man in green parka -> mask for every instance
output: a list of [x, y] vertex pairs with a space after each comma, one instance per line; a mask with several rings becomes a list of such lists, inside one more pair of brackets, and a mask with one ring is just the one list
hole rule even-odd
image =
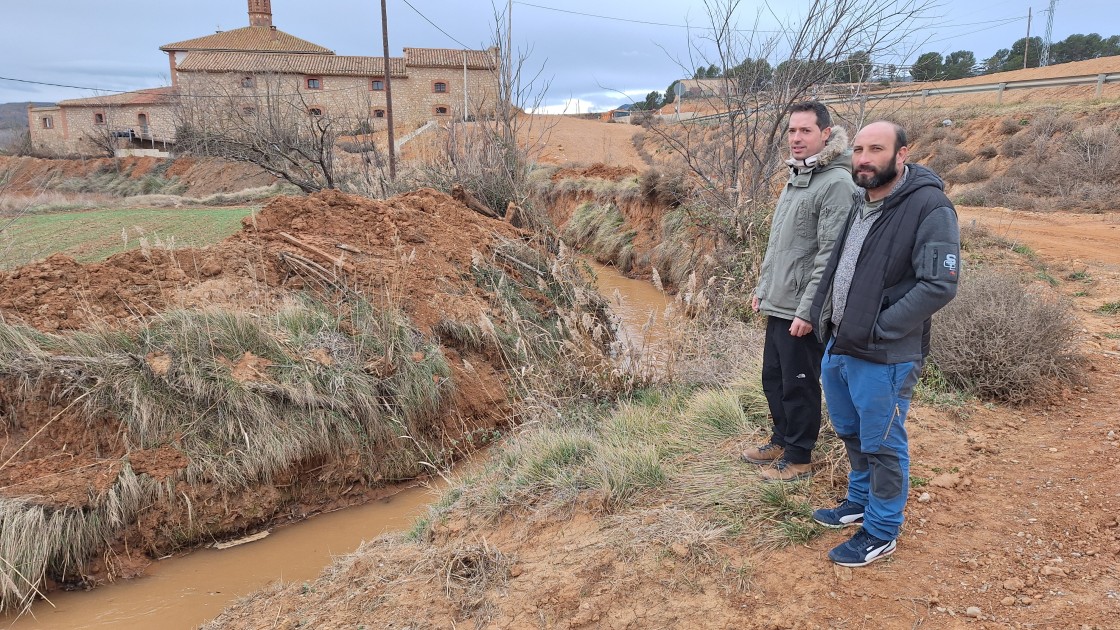
[[811, 452], [817, 441], [821, 420], [821, 400], [820, 375], [823, 347], [810, 322], [810, 307], [819, 282], [852, 207], [856, 188], [851, 176], [851, 162], [846, 133], [840, 128], [833, 128], [827, 107], [811, 100], [791, 106], [787, 139], [790, 151], [789, 178], [777, 202], [758, 286], [752, 298], [752, 309], [767, 316], [762, 375], [762, 385], [773, 421], [773, 432], [768, 443], [751, 447], [742, 453], [742, 460], [765, 467], [760, 473], [766, 481], [793, 481], [811, 476]]

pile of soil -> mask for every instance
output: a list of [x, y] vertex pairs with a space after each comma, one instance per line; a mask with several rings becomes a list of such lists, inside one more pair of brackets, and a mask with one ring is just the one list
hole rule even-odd
[[613, 166], [601, 163], [597, 163], [590, 166], [579, 168], [560, 168], [552, 174], [551, 180], [555, 182], [563, 179], [586, 178], [595, 178], [614, 181], [619, 181], [639, 174], [638, 169], [632, 166]]
[[290, 291], [308, 288], [305, 280], [281, 262], [281, 255], [298, 254], [333, 272], [336, 261], [350, 288], [375, 298], [389, 297], [400, 304], [425, 333], [441, 319], [474, 321], [485, 308], [486, 298], [468, 278], [472, 252], [489, 253], [496, 239], [518, 239], [520, 232], [507, 224], [481, 216], [448, 197], [430, 189], [417, 190], [384, 202], [327, 190], [308, 197], [277, 197], [255, 216], [246, 219], [244, 229], [222, 243], [205, 248], [133, 250], [116, 255], [101, 263], [81, 264], [64, 255], [56, 255], [0, 275], [0, 313], [46, 331], [82, 329], [93, 325], [128, 326], [171, 308], [215, 306], [254, 310], [274, 307]]
[[[200, 249], [129, 251], [86, 266], [60, 254], [0, 275], [0, 314], [7, 323], [23, 322], [43, 331], [63, 334], [93, 328], [132, 329], [172, 308], [211, 308], [268, 313], [306, 291], [336, 296], [339, 290], [358, 292], [373, 303], [400, 308], [425, 337], [443, 319], [473, 324], [489, 311], [489, 298], [470, 274], [473, 257], [488, 260], [500, 241], [521, 239], [522, 232], [499, 220], [486, 218], [434, 189], [421, 189], [382, 202], [329, 190], [306, 197], [279, 197], [245, 221], [243, 229], [220, 244]], [[136, 549], [164, 552], [175, 549], [180, 541], [158, 539], [167, 521], [191, 522], [214, 538], [370, 498], [380, 491], [375, 485], [354, 484], [353, 461], [293, 462], [291, 472], [237, 491], [174, 480], [189, 463], [174, 442], [140, 450], [117, 418], [91, 414], [60, 381], [49, 379], [29, 383], [10, 366], [0, 384], [0, 496], [42, 506], [88, 510], [101, 505], [126, 460], [134, 471], [171, 484], [190, 501], [149, 505], [111, 544], [119, 557], [111, 567], [96, 561], [76, 571], [95, 578], [129, 576], [148, 562]], [[434, 430], [448, 443], [465, 443], [466, 432], [496, 429], [509, 418], [508, 384], [501, 358], [478, 349], [441, 347], [456, 386], [445, 413]], [[138, 357], [138, 361], [157, 374], [168, 357]]]

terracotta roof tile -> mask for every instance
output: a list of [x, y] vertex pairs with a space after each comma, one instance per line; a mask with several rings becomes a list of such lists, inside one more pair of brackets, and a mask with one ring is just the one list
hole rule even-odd
[[176, 91], [172, 86], [162, 87], [108, 95], [77, 99], [71, 99], [60, 101], [59, 106], [81, 107], [145, 105], [162, 104], [169, 104], [173, 102]]
[[405, 65], [412, 67], [436, 67], [463, 68], [465, 54], [467, 69], [493, 69], [497, 67], [497, 50], [492, 48], [487, 50], [437, 49], [429, 48], [405, 48], [404, 49]]
[[334, 54], [331, 50], [291, 35], [271, 27], [261, 26], [249, 26], [161, 46], [159, 50], [170, 51], [201, 51], [277, 52], [307, 54]]
[[[219, 52], [191, 52], [177, 66], [177, 70], [185, 72], [233, 72], [258, 73], [285, 73], [324, 76], [383, 76], [384, 60], [380, 57], [294, 54], [274, 54]], [[404, 60], [400, 58], [389, 58], [393, 77], [406, 77]]]

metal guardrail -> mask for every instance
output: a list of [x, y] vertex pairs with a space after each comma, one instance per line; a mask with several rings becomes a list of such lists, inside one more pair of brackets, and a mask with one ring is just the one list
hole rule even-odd
[[[1041, 79], [997, 82], [963, 86], [943, 87], [912, 88], [898, 91], [880, 92], [873, 92], [847, 97], [819, 98], [820, 103], [830, 104], [916, 97], [925, 98], [931, 96], [992, 92], [997, 92], [997, 103], [1002, 102], [1002, 95], [1006, 90], [1060, 87], [1079, 85], [1096, 85], [1095, 99], [1102, 95], [1104, 84], [1120, 82], [1120, 72]], [[717, 120], [727, 117], [727, 112], [684, 119], [680, 122], [703, 122]], [[738, 111], [749, 114], [753, 110], [745, 109]]]
[[1096, 85], [1095, 97], [1099, 98], [1102, 94], [1104, 84], [1109, 83], [1120, 82], [1120, 72], [1051, 78], [1010, 81], [951, 87], [914, 88], [900, 91], [874, 92], [856, 97], [821, 99], [822, 103], [834, 103], [851, 102], [863, 100], [881, 100], [919, 96], [921, 97], [988, 92], [996, 92], [1000, 101], [1004, 91], [1016, 89], [1029, 89], [1083, 85]]

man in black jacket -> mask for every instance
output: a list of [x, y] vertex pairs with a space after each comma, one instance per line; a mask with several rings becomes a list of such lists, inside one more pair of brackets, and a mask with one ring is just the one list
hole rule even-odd
[[863, 523], [859, 531], [849, 540], [831, 550], [828, 557], [841, 566], [863, 566], [894, 552], [909, 488], [908, 440], [904, 424], [914, 387], [929, 349], [931, 316], [955, 297], [959, 271], [959, 231], [954, 207], [943, 192], [943, 182], [925, 166], [906, 163], [908, 152], [905, 130], [890, 122], [875, 122], [860, 130], [853, 143], [853, 178], [859, 187], [850, 218], [818, 287], [811, 310], [812, 323], [827, 345], [822, 367], [822, 386], [834, 429], [845, 445], [851, 466], [847, 498], [835, 508], [815, 510], [814, 519], [822, 525], [837, 528]]

